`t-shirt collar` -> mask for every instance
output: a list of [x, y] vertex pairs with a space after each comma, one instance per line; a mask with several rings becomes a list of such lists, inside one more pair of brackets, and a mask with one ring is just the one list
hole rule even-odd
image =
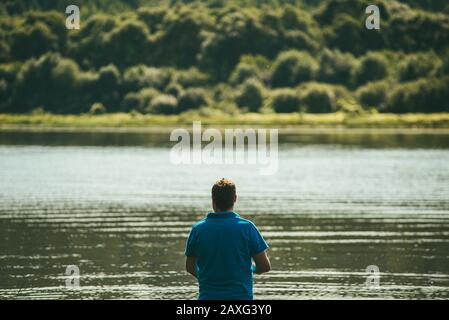
[[228, 218], [239, 217], [239, 216], [236, 212], [230, 211], [225, 211], [223, 212], [210, 212], [207, 214], [207, 218]]

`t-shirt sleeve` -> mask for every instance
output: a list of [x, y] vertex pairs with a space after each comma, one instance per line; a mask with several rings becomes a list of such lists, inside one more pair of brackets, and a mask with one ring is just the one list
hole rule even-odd
[[195, 244], [196, 236], [195, 228], [192, 228], [190, 232], [186, 243], [185, 252], [185, 256], [189, 257], [193, 257], [196, 256], [195, 248]]
[[263, 252], [264, 251], [269, 248], [269, 247], [265, 240], [257, 228], [253, 223], [250, 223], [249, 241], [250, 247], [250, 252], [251, 256], [253, 256]]

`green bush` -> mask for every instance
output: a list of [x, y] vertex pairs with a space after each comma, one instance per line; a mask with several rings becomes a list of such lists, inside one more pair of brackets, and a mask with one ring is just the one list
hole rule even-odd
[[393, 90], [389, 98], [385, 112], [403, 113], [410, 112], [449, 112], [449, 77], [437, 78], [421, 79], [397, 85]]
[[103, 114], [107, 112], [107, 110], [105, 106], [101, 103], [96, 102], [90, 107], [89, 114], [97, 115], [99, 114]]
[[369, 53], [362, 58], [358, 66], [355, 70], [354, 75], [354, 83], [359, 86], [371, 81], [381, 80], [387, 77], [388, 73], [388, 62], [382, 54], [373, 52], [374, 53]]
[[159, 90], [163, 90], [170, 80], [170, 76], [167, 70], [150, 67], [143, 65], [139, 65], [137, 66], [131, 67], [125, 70], [123, 78], [123, 84], [126, 91], [137, 91], [143, 88], [151, 87]]
[[32, 59], [26, 62], [21, 68], [18, 74], [11, 103], [14, 108], [13, 112], [26, 112], [38, 107], [44, 107], [46, 111], [57, 113], [79, 113], [88, 111], [93, 99], [94, 84], [97, 79], [96, 74], [85, 73], [80, 71], [78, 66], [73, 60], [62, 58], [57, 54], [49, 53], [37, 59]]
[[148, 29], [146, 25], [138, 21], [131, 20], [121, 23], [103, 37], [102, 40], [104, 44], [105, 64], [112, 63], [122, 68], [140, 64], [151, 63], [154, 50], [154, 45], [151, 43]]
[[159, 114], [163, 114], [168, 115], [175, 114], [179, 112], [177, 107], [178, 103], [177, 99], [174, 97], [170, 95], [159, 95], [152, 99], [149, 110], [150, 113]]
[[138, 18], [146, 24], [148, 28], [151, 32], [154, 32], [160, 29], [164, 18], [167, 12], [168, 11], [164, 8], [160, 7], [151, 8], [143, 7], [145, 8], [141, 8], [137, 11], [138, 15]]
[[407, 81], [416, 80], [416, 79], [430, 76], [435, 75], [435, 73], [441, 65], [441, 61], [438, 56], [432, 53], [426, 54], [415, 54], [407, 56], [405, 60], [400, 63], [398, 69], [398, 77], [401, 82]]
[[94, 97], [100, 102], [106, 105], [110, 111], [117, 111], [120, 109], [118, 107], [120, 102], [121, 96], [120, 92], [122, 81], [120, 71], [113, 65], [108, 65], [100, 68], [97, 81], [95, 83]]
[[320, 57], [319, 63], [320, 67], [319, 72], [319, 80], [323, 82], [348, 85], [351, 81], [351, 76], [356, 65], [356, 60], [352, 54], [348, 53], [343, 53], [338, 50], [333, 50], [325, 49], [322, 53]]
[[169, 95], [175, 96], [177, 99], [183, 93], [184, 89], [181, 85], [175, 82], [171, 82], [165, 89], [165, 93]]
[[35, 23], [37, 24], [16, 30], [12, 35], [11, 54], [15, 59], [24, 60], [33, 57], [38, 57], [47, 52], [52, 51], [58, 51], [58, 38], [52, 32], [48, 26], [40, 22]]
[[8, 95], [9, 95], [7, 82], [3, 79], [0, 79], [0, 112], [6, 110], [8, 106]]
[[296, 90], [292, 89], [277, 89], [273, 94], [272, 102], [273, 108], [276, 113], [288, 113], [299, 112], [300, 100]]
[[179, 96], [178, 107], [179, 112], [181, 112], [192, 109], [197, 109], [208, 104], [208, 101], [207, 96], [205, 90], [197, 88], [190, 88], [188, 89], [187, 89]]
[[448, 55], [445, 56], [443, 60], [443, 63], [440, 70], [440, 74], [443, 75], [449, 75], [449, 52]]
[[260, 73], [257, 67], [256, 66], [240, 62], [236, 67], [230, 77], [230, 80], [231, 84], [237, 85], [241, 84], [247, 80], [247, 79], [254, 78], [260, 79]]
[[387, 100], [388, 92], [390, 88], [391, 84], [386, 81], [379, 81], [377, 82], [372, 82], [362, 87], [357, 90], [356, 95], [360, 103], [365, 107], [374, 107], [380, 110], [384, 108]]
[[202, 87], [207, 85], [209, 81], [208, 76], [197, 69], [195, 68], [190, 68], [192, 69], [185, 70], [179, 71], [181, 70], [174, 72], [173, 79], [178, 83], [184, 88], [198, 87]]
[[155, 97], [160, 95], [160, 92], [155, 89], [151, 88], [141, 89], [139, 92], [133, 92], [126, 94], [122, 102], [122, 111], [129, 112], [133, 110], [137, 111], [141, 113], [151, 112], [151, 102]]
[[265, 89], [262, 83], [256, 79], [249, 79], [245, 81], [236, 97], [236, 102], [239, 107], [249, 108], [247, 109], [252, 112], [257, 112], [261, 107], [263, 103], [264, 97], [264, 93]]
[[282, 53], [275, 59], [271, 81], [273, 87], [291, 87], [303, 82], [309, 81], [313, 79], [318, 69], [318, 64], [309, 53], [291, 50]]
[[336, 111], [336, 100], [335, 93], [331, 89], [321, 86], [318, 86], [307, 89], [305, 92], [301, 92], [301, 104], [304, 110], [311, 113], [327, 113]]

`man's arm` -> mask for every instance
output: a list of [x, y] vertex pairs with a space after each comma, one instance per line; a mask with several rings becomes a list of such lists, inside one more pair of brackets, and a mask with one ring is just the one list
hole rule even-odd
[[260, 274], [268, 272], [271, 270], [271, 264], [266, 252], [267, 251], [264, 251], [260, 253], [253, 256], [253, 259], [255, 263], [255, 267], [256, 267], [254, 272], [257, 274]]
[[188, 257], [190, 256], [186, 257], [186, 264], [185, 262], [186, 271], [196, 278], [197, 277], [196, 272], [196, 257]]

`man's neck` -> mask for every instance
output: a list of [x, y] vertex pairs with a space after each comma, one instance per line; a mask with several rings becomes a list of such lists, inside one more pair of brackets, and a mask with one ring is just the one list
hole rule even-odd
[[214, 210], [215, 213], [226, 212], [233, 212], [233, 207], [225, 210], [218, 209]]

